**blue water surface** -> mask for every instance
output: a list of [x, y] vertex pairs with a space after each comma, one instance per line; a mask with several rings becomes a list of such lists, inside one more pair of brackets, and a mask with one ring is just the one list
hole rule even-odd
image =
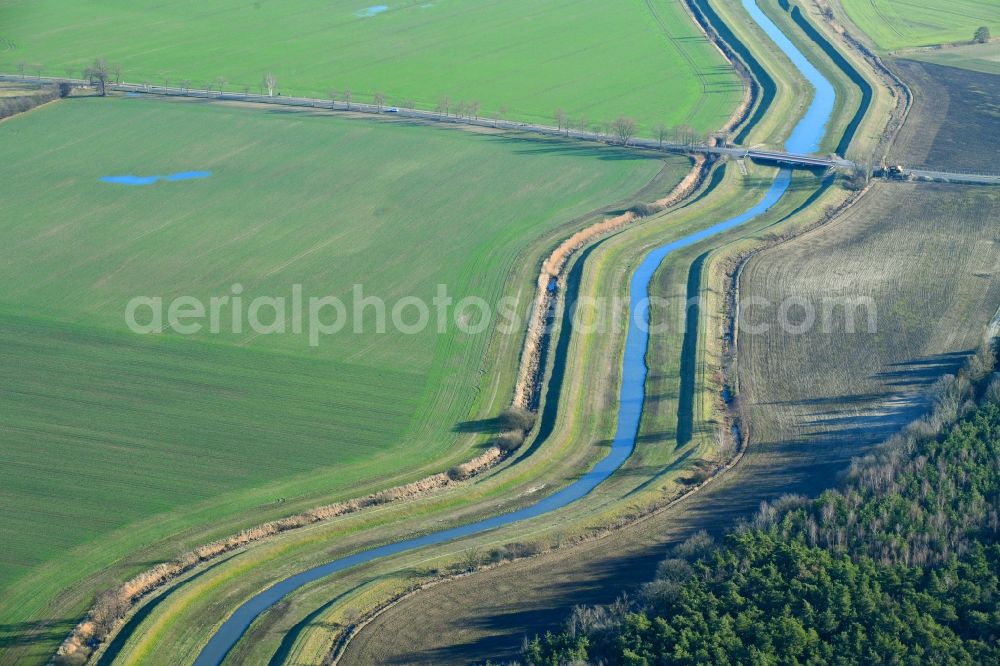
[[101, 177], [99, 181], [110, 183], [130, 185], [146, 185], [154, 183], [159, 179], [159, 176], [146, 176], [122, 175], [120, 176], [109, 176]]
[[[782, 198], [790, 183], [791, 172], [783, 168], [758, 203], [736, 216], [655, 249], [637, 267], [630, 281], [630, 311], [632, 315], [626, 338], [620, 394], [617, 430], [607, 455], [589, 471], [570, 485], [530, 506], [508, 513], [382, 546], [340, 558], [284, 579], [246, 601], [221, 625], [202, 650], [194, 664], [201, 666], [214, 666], [220, 663], [257, 616], [287, 595], [307, 584], [340, 571], [384, 557], [477, 534], [519, 521], [537, 517], [570, 504], [585, 496], [615, 472], [630, 456], [634, 449], [642, 411], [647, 374], [646, 355], [649, 339], [648, 325], [648, 304], [650, 282], [658, 267], [669, 254], [745, 223], [764, 213]], [[743, 0], [743, 4], [752, 17], [786, 54], [816, 91], [808, 109], [784, 145], [789, 152], [809, 153], [818, 149], [833, 109], [835, 95], [833, 87], [780, 30], [751, 0]]]
[[390, 8], [386, 5], [375, 5], [359, 11], [357, 12], [357, 16], [362, 17], [372, 17], [389, 10], [388, 9]]
[[106, 176], [99, 179], [101, 182], [130, 185], [149, 185], [157, 182], [161, 180], [168, 182], [206, 178], [212, 175], [212, 171], [186, 171], [171, 174], [164, 176], [138, 176], [132, 175]]
[[212, 171], [186, 171], [184, 172], [179, 172], [162, 177], [164, 181], [176, 181], [198, 179], [206, 178], [212, 175]]

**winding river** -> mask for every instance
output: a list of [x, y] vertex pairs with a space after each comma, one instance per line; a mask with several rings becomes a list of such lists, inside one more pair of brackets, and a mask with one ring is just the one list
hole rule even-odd
[[[516, 511], [378, 547], [337, 559], [287, 578], [262, 591], [241, 605], [217, 630], [194, 661], [197, 666], [213, 666], [220, 663], [258, 616], [286, 596], [307, 584], [340, 571], [384, 557], [427, 546], [447, 542], [548, 513], [579, 500], [610, 476], [628, 459], [634, 449], [640, 421], [647, 375], [646, 356], [649, 339], [648, 326], [639, 324], [648, 323], [647, 301], [650, 283], [657, 268], [669, 254], [749, 221], [770, 209], [786, 193], [791, 177], [790, 171], [782, 170], [759, 202], [739, 215], [655, 249], [638, 266], [630, 281], [630, 310], [632, 314], [625, 345], [617, 431], [607, 455], [582, 477], [563, 489], [529, 506]], [[742, 0], [743, 5], [757, 23], [783, 51], [815, 89], [815, 94], [806, 113], [795, 127], [785, 144], [785, 150], [796, 153], [811, 153], [817, 150], [834, 107], [835, 95], [833, 87], [752, 0]]]

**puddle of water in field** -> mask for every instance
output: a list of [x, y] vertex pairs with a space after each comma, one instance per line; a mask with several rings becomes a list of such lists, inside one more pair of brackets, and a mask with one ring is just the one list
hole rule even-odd
[[358, 11], [356, 15], [360, 17], [372, 17], [384, 12], [390, 8], [386, 5], [374, 5], [362, 10]]
[[175, 181], [197, 179], [206, 178], [211, 175], [211, 171], [187, 171], [183, 172], [179, 172], [163, 177], [164, 180], [169, 181]]
[[102, 182], [135, 186], [144, 185], [149, 185], [161, 180], [169, 182], [206, 178], [212, 175], [212, 171], [187, 171], [183, 172], [178, 172], [164, 176], [139, 176], [131, 175], [105, 176], [98, 179]]
[[120, 176], [106, 176], [99, 179], [103, 182], [130, 185], [147, 185], [155, 182], [160, 178], [157, 176], [145, 176], [124, 175]]

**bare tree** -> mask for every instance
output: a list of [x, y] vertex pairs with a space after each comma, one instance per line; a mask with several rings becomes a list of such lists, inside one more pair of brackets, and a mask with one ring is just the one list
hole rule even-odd
[[91, 619], [102, 636], [106, 636], [118, 620], [123, 617], [128, 607], [127, 602], [118, 591], [110, 590], [103, 593], [97, 598], [91, 611]]
[[181, 87], [184, 91], [188, 91], [190, 88], [191, 84], [191, 80], [189, 79], [185, 79], [180, 82]]
[[277, 78], [273, 73], [269, 72], [265, 74], [263, 81], [264, 86], [267, 90], [267, 96], [273, 96], [277, 85]]
[[27, 67], [27, 63], [23, 61], [19, 61], [17, 64], [17, 69], [20, 77], [24, 80]]
[[481, 104], [479, 100], [474, 100], [469, 103], [469, 109], [470, 113], [474, 118], [478, 120], [481, 108]]
[[494, 116], [494, 127], [497, 127], [499, 121], [504, 119], [508, 112], [508, 105], [501, 105], [496, 112]]
[[338, 91], [334, 89], [330, 89], [328, 92], [328, 96], [331, 102], [331, 107], [335, 107], [336, 102], [338, 95]]
[[64, 70], [65, 78], [69, 79], [74, 78], [76, 71], [75, 67], [65, 67]]
[[450, 98], [446, 95], [442, 96], [436, 108], [436, 112], [443, 115], [448, 116], [450, 112], [451, 104]]
[[560, 131], [564, 130], [567, 120], [567, 114], [561, 107], [556, 109], [554, 113], [554, 117], [557, 122], [557, 126]]
[[41, 64], [36, 64], [32, 66], [32, 68], [36, 75], [36, 79], [40, 79], [41, 78], [41, 74], [43, 70], [43, 65]]
[[668, 135], [669, 130], [665, 124], [661, 122], [656, 125], [654, 129], [654, 134], [658, 141], [659, 147], [662, 148], [665, 140]]
[[576, 126], [578, 130], [582, 133], [587, 133], [589, 126], [588, 119], [586, 115], [581, 115], [576, 122]]
[[108, 69], [106, 61], [102, 58], [97, 58], [92, 66], [85, 70], [85, 77], [89, 80], [91, 85], [96, 85], [100, 96], [106, 96], [106, 85], [108, 78]]
[[695, 144], [698, 135], [695, 129], [689, 125], [682, 125], [675, 129], [675, 133], [679, 142], [690, 146]]
[[463, 559], [462, 566], [465, 571], [474, 571], [481, 565], [481, 554], [474, 548], [473, 548], [466, 551], [463, 555]]
[[112, 74], [115, 80], [115, 83], [121, 83], [122, 75], [122, 64], [116, 64], [112, 66]]
[[373, 101], [376, 107], [378, 112], [381, 112], [385, 102], [385, 94], [381, 92], [375, 92], [373, 96]]
[[352, 93], [350, 89], [345, 89], [343, 93], [343, 97], [346, 104], [347, 111], [351, 109]]
[[244, 85], [243, 87], [244, 97], [248, 97], [249, 96], [249, 92], [251, 87], [248, 85]]
[[218, 87], [220, 94], [223, 90], [223, 89], [228, 82], [226, 78], [222, 76], [218, 76], [215, 81]]
[[634, 120], [621, 114], [613, 123], [613, 130], [615, 135], [623, 146], [627, 146], [632, 137], [635, 133], [636, 129], [636, 124]]

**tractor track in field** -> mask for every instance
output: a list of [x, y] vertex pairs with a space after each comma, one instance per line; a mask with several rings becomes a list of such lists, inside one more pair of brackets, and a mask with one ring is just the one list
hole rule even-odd
[[668, 25], [657, 10], [652, 0], [645, 0], [646, 7], [662, 33], [687, 63], [698, 79], [702, 93], [699, 97], [698, 102], [694, 105], [684, 121], [687, 125], [699, 113], [707, 102], [707, 97], [709, 93], [709, 84], [707, 77], [693, 57], [687, 50], [681, 39], [672, 35]]

